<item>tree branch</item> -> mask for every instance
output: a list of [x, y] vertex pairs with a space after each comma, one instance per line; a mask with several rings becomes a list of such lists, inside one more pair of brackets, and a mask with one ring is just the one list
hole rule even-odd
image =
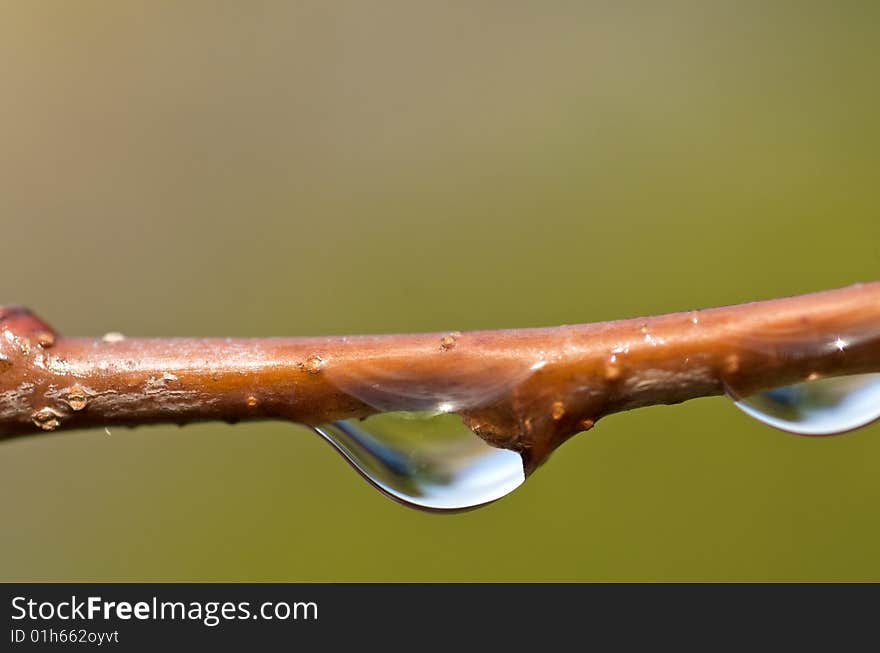
[[83, 427], [219, 420], [285, 419], [311, 424], [366, 416], [382, 410], [441, 410], [458, 412], [474, 431], [494, 445], [522, 451], [528, 468], [536, 466], [559, 444], [573, 434], [589, 428], [604, 415], [641, 406], [676, 403], [698, 397], [722, 394], [728, 384], [745, 394], [811, 378], [880, 371], [880, 281], [820, 293], [742, 305], [611, 322], [550, 328], [402, 335], [314, 338], [195, 339], [128, 339], [111, 333], [101, 338], [63, 337], [24, 308], [0, 307], [0, 434], [7, 437]]

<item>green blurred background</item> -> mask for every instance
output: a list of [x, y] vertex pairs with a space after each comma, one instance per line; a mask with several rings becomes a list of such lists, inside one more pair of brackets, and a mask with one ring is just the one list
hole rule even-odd
[[[829, 288], [880, 277], [880, 124], [880, 3], [780, 2], [431, 2], [18, 2], [0, 5], [0, 303], [26, 303], [67, 335], [314, 335], [554, 325], [680, 310]], [[797, 438], [754, 423], [723, 398], [616, 414], [568, 443], [520, 490], [485, 509], [453, 516], [423, 514], [396, 505], [369, 488], [327, 445], [301, 427], [278, 423], [65, 432], [0, 445], [0, 579], [13, 580], [459, 581], [464, 580], [880, 580], [880, 426], [829, 440]]]

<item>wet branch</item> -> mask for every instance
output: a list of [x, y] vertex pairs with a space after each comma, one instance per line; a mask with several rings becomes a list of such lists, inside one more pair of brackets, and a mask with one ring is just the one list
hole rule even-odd
[[724, 393], [730, 387], [742, 395], [811, 378], [880, 371], [880, 281], [820, 293], [734, 306], [618, 321], [551, 328], [356, 337], [220, 339], [181, 338], [165, 339], [124, 338], [115, 334], [97, 338], [63, 337], [23, 307], [0, 308], [0, 435], [7, 437], [87, 427], [222, 420], [284, 419], [311, 424], [364, 416], [383, 410], [437, 409], [458, 412], [472, 429], [492, 444], [521, 451], [530, 466], [536, 465], [561, 442], [610, 413], [653, 404], [667, 404]]

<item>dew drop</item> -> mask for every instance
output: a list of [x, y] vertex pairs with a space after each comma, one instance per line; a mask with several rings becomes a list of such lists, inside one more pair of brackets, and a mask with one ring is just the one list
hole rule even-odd
[[391, 498], [416, 508], [435, 511], [465, 510], [494, 501], [510, 493], [525, 481], [525, 475], [522, 457], [515, 451], [493, 447], [465, 426], [458, 415], [417, 412], [394, 412], [376, 415], [363, 420], [347, 420], [313, 428], [324, 438], [368, 481]]
[[858, 428], [880, 419], [880, 374], [874, 373], [818, 379], [813, 374], [804, 382], [769, 390], [739, 399], [734, 391], [727, 391], [738, 407], [747, 414], [771, 426], [800, 435], [819, 436], [837, 434]]
[[546, 361], [539, 360], [532, 364], [502, 357], [494, 359], [476, 354], [468, 356], [459, 351], [460, 347], [442, 350], [442, 362], [427, 358], [408, 366], [388, 365], [382, 360], [365, 360], [342, 367], [328, 369], [329, 379], [342, 391], [382, 412], [452, 412], [485, 405], [523, 381], [543, 367]]

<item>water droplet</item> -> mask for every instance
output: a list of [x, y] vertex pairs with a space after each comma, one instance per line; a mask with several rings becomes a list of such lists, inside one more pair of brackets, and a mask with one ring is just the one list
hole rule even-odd
[[739, 408], [749, 415], [771, 426], [797, 434], [815, 436], [830, 435], [849, 431], [866, 425], [880, 418], [880, 374], [873, 373], [820, 379], [815, 373], [809, 376], [807, 381], [766, 391], [742, 398], [729, 389], [729, 393]]
[[104, 429], [104, 431], [107, 436], [111, 436], [112, 435], [111, 430], [110, 428], [105, 426]]
[[525, 476], [522, 457], [515, 451], [493, 447], [466, 427], [458, 415], [408, 412], [378, 414], [363, 420], [349, 420], [316, 427], [316, 431], [338, 450], [361, 475], [385, 494], [403, 503], [425, 510], [461, 510], [476, 507], [496, 500], [508, 494], [524, 482]]
[[48, 348], [52, 347], [55, 343], [56, 335], [49, 330], [40, 331], [36, 334], [36, 338], [39, 346], [43, 348]]
[[108, 343], [115, 343], [120, 342], [125, 340], [125, 336], [121, 333], [117, 332], [107, 332], [102, 338], [103, 342]]
[[468, 408], [487, 405], [494, 399], [528, 378], [544, 365], [545, 360], [530, 364], [517, 359], [503, 357], [491, 358], [478, 352], [467, 355], [460, 345], [438, 353], [438, 360], [426, 357], [404, 366], [381, 359], [352, 362], [340, 367], [327, 366], [328, 378], [342, 391], [383, 412], [457, 412]]

